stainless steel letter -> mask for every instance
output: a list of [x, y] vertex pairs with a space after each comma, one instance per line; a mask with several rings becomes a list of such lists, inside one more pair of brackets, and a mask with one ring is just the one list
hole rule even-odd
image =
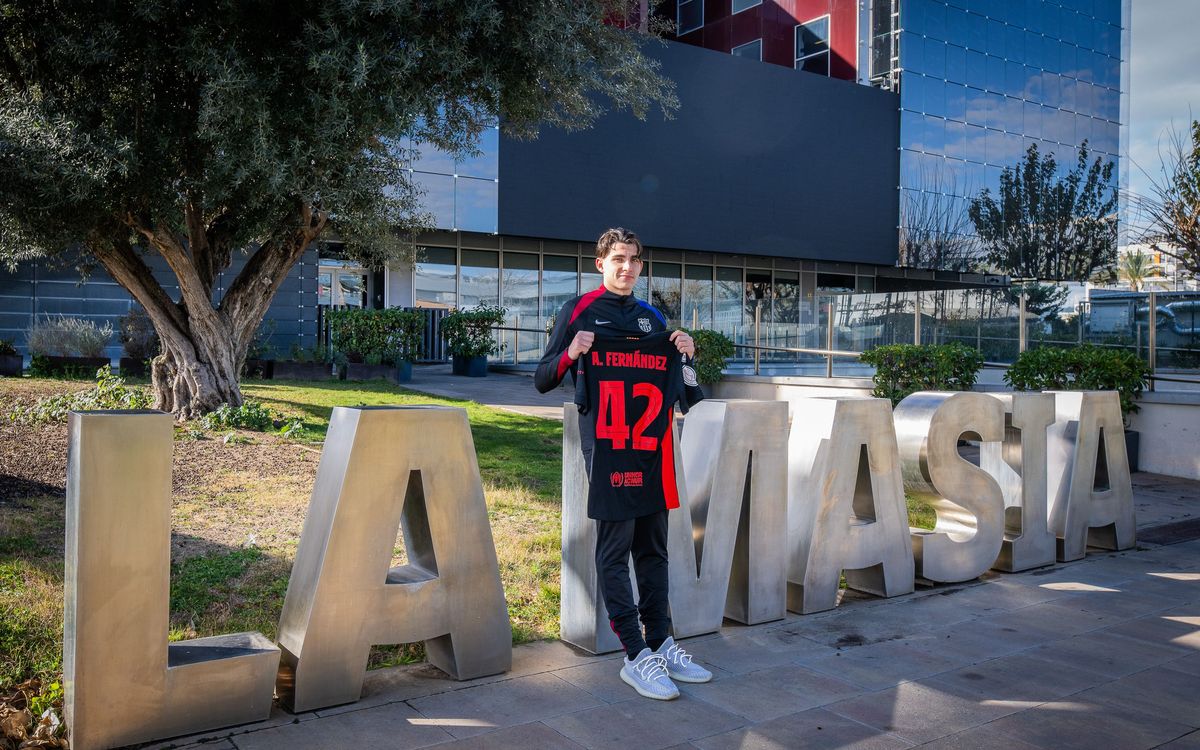
[[969, 434], [985, 443], [1003, 441], [1003, 410], [999, 401], [982, 393], [962, 392], [917, 392], [904, 399], [893, 412], [906, 489], [930, 503], [937, 513], [935, 531], [913, 530], [912, 538], [917, 575], [938, 582], [957, 582], [975, 578], [990, 568], [997, 559], [1003, 539], [1004, 500], [1001, 488], [991, 476], [958, 454], [957, 444], [962, 434]]
[[564, 409], [562, 480], [562, 556], [560, 586], [560, 638], [592, 653], [599, 654], [622, 650], [620, 641], [609, 626], [606, 611], [601, 600], [595, 563], [596, 523], [587, 517], [588, 476], [580, 447], [579, 414], [576, 404], [566, 403]]
[[1005, 413], [1005, 434], [1003, 443], [985, 442], [980, 447], [980, 466], [998, 482], [1004, 495], [1005, 515], [1005, 535], [1000, 554], [993, 567], [998, 570], [1015, 572], [1052, 564], [1055, 560], [1055, 538], [1048, 525], [1047, 480], [1047, 429], [1055, 420], [1054, 395], [1039, 393], [988, 393], [1002, 403]]
[[681, 507], [669, 515], [670, 596], [673, 632], [677, 638], [719, 631], [724, 616], [751, 625], [784, 618], [787, 574], [787, 403], [782, 401], [706, 400], [693, 407], [685, 420], [681, 442], [682, 470], [678, 472]]
[[890, 404], [884, 399], [804, 398], [794, 402], [789, 446], [789, 534], [791, 549], [788, 590], [788, 609], [806, 614], [836, 607], [840, 574], [844, 571], [848, 587], [885, 597], [912, 593], [914, 586], [914, 564], [907, 520], [904, 491]]
[[[511, 631], [474, 448], [465, 411], [457, 408], [425, 406], [418, 407], [334, 408], [278, 629], [283, 661], [277, 686], [283, 703], [298, 712], [358, 700], [371, 644], [425, 642], [429, 662], [459, 680], [504, 672], [511, 667]], [[409, 564], [389, 569], [397, 528], [402, 526]]]
[[171, 415], [158, 412], [72, 412], [69, 418], [69, 446], [67, 483], [64, 645], [65, 709], [73, 749], [82, 750], [116, 747], [268, 718], [279, 651], [262, 634], [250, 632], [169, 643], [170, 507], [173, 425]]
[[1087, 545], [1109, 549], [1127, 549], [1135, 544], [1136, 528], [1130, 475], [1118, 395], [1115, 391], [1054, 392], [1057, 418], [1050, 431], [1049, 464], [1050, 527], [1058, 539], [1058, 560], [1069, 561], [1084, 557]]

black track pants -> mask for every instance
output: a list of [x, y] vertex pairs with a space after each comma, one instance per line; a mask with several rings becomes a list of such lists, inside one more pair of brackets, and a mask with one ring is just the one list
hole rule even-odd
[[[627, 521], [597, 521], [596, 563], [600, 588], [612, 628], [618, 636], [628, 656], [632, 658], [648, 645], [655, 649], [668, 637], [671, 626], [668, 599], [669, 585], [667, 547], [668, 511], [664, 509], [654, 514]], [[632, 553], [640, 599], [635, 607], [628, 564]], [[645, 638], [641, 633], [644, 624]]]

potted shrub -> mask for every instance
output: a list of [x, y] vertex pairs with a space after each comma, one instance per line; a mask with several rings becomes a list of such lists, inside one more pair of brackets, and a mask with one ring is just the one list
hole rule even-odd
[[329, 317], [332, 345], [337, 357], [345, 360], [343, 373], [346, 380], [367, 380], [381, 378], [397, 382], [409, 382], [412, 376], [412, 364], [419, 356], [423, 321], [421, 312], [390, 308], [382, 310], [348, 310], [331, 312]]
[[20, 377], [22, 373], [22, 369], [23, 359], [14, 346], [12, 340], [0, 339], [0, 376], [16, 377]]
[[333, 366], [324, 348], [319, 345], [308, 350], [298, 343], [294, 343], [289, 350], [287, 359], [278, 359], [274, 361], [272, 368], [272, 378], [279, 380], [327, 380], [333, 378]]
[[500, 352], [504, 346], [498, 343], [492, 328], [505, 322], [506, 308], [496, 306], [480, 305], [472, 310], [457, 310], [447, 315], [441, 322], [441, 331], [453, 359], [453, 374], [475, 377], [482, 377], [487, 375], [487, 357]]
[[722, 378], [726, 360], [734, 355], [735, 349], [733, 341], [723, 333], [706, 329], [686, 329], [694, 340], [696, 353], [692, 363], [697, 375], [698, 382], [703, 385], [718, 383]]
[[984, 362], [983, 356], [978, 349], [955, 342], [950, 344], [930, 345], [902, 344], [875, 347], [859, 356], [860, 361], [875, 367], [873, 396], [881, 398], [888, 398], [894, 406], [911, 394], [918, 391], [966, 391], [972, 387]]
[[1147, 385], [1149, 378], [1149, 365], [1131, 352], [1120, 349], [1103, 348], [1088, 344], [1069, 348], [1038, 347], [1022, 353], [1004, 375], [1004, 381], [1017, 390], [1083, 390], [1096, 391], [1111, 390], [1117, 392], [1126, 426], [1125, 433], [1126, 449], [1131, 471], [1138, 471], [1139, 432], [1128, 429], [1129, 416], [1140, 409], [1136, 402]]
[[159, 354], [160, 342], [149, 316], [139, 308], [134, 308], [118, 320], [118, 337], [122, 344], [125, 356], [121, 357], [119, 361], [120, 373], [125, 376], [144, 377], [148, 374], [148, 361]]
[[92, 378], [99, 368], [110, 366], [111, 361], [103, 352], [114, 332], [110, 323], [98, 327], [93, 321], [80, 318], [48, 315], [34, 323], [27, 331], [27, 344], [31, 357], [31, 373], [44, 376], [58, 376]]

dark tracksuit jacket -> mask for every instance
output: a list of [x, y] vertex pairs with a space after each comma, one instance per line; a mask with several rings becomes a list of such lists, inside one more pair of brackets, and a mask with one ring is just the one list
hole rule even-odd
[[[668, 601], [667, 536], [667, 513], [665, 509], [650, 515], [622, 521], [597, 520], [596, 566], [601, 590], [611, 625], [631, 658], [649, 645], [656, 649], [669, 634], [670, 620]], [[630, 295], [617, 295], [602, 287], [568, 301], [559, 311], [544, 354], [535, 372], [535, 385], [542, 394], [556, 388], [569, 371], [576, 378], [577, 364], [568, 357], [569, 345], [578, 331], [591, 331], [600, 335], [640, 335], [667, 330], [664, 316], [649, 304]], [[580, 419], [581, 448], [590, 474], [595, 438], [594, 418]], [[631, 553], [641, 599], [634, 604], [628, 568]]]

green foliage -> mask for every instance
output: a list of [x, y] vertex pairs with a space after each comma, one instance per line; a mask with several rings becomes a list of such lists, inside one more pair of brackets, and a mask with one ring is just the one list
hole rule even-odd
[[6, 356], [17, 355], [18, 353], [11, 339], [0, 339], [0, 356]]
[[1004, 381], [1017, 390], [1114, 390], [1118, 392], [1123, 415], [1127, 416], [1140, 410], [1136, 401], [1148, 383], [1149, 366], [1130, 351], [1098, 347], [1090, 344], [1068, 348], [1040, 347], [1024, 351], [1004, 375]]
[[113, 333], [112, 325], [97, 326], [95, 322], [80, 318], [47, 315], [43, 318], [36, 320], [27, 331], [27, 345], [32, 355], [98, 357], [102, 355]]
[[1200, 121], [1192, 120], [1187, 133], [1172, 132], [1166, 148], [1159, 151], [1162, 161], [1158, 175], [1151, 177], [1150, 195], [1133, 197], [1137, 213], [1142, 215], [1146, 228], [1139, 240], [1149, 243], [1153, 249], [1175, 259], [1179, 268], [1195, 277], [1200, 277]]
[[1002, 171], [998, 195], [985, 188], [970, 203], [968, 214], [985, 249], [987, 261], [1001, 272], [1020, 278], [1086, 281], [1097, 269], [1111, 267], [1116, 261], [1117, 233], [1116, 214], [1118, 195], [1112, 180], [1114, 164], [1097, 158], [1090, 164], [1086, 139], [1080, 146], [1076, 166], [1060, 178], [1054, 155], [1041, 155], [1036, 144], [1030, 146], [1021, 162]]
[[29, 709], [32, 716], [37, 717], [41, 716], [47, 709], [61, 705], [65, 696], [65, 692], [60, 682], [56, 681], [45, 686], [40, 694], [32, 697], [29, 703]]
[[498, 343], [493, 327], [504, 324], [507, 310], [503, 307], [481, 305], [469, 310], [457, 310], [447, 315], [441, 322], [441, 332], [452, 355], [471, 358], [496, 354], [503, 350], [503, 345]]
[[16, 406], [8, 413], [11, 421], [39, 423], [64, 422], [70, 411], [110, 410], [135, 410], [152, 408], [153, 398], [145, 388], [126, 386], [123, 378], [112, 373], [109, 367], [101, 367], [96, 373], [97, 382], [94, 388], [72, 393], [63, 393], [41, 398], [31, 406], [26, 407]]
[[133, 308], [118, 320], [118, 335], [126, 355], [131, 358], [139, 360], [148, 360], [158, 355], [160, 351], [160, 342], [158, 336], [148, 315], [141, 308]]
[[201, 614], [207, 607], [216, 601], [226, 598], [231, 589], [231, 582], [238, 578], [255, 562], [263, 557], [263, 552], [254, 546], [229, 553], [189, 559], [181, 564], [172, 566], [172, 580], [170, 598], [170, 610], [174, 613], [189, 613], [194, 616]]
[[963, 391], [971, 389], [983, 365], [983, 356], [977, 349], [956, 342], [951, 344], [929, 345], [899, 344], [877, 347], [860, 355], [860, 361], [875, 367], [873, 396], [887, 398], [895, 405], [912, 393], [919, 391]]
[[710, 384], [718, 382], [723, 378], [722, 371], [728, 358], [734, 356], [735, 350], [733, 341], [723, 333], [706, 329], [685, 329], [693, 337], [696, 348], [696, 353], [693, 363], [700, 384]]
[[381, 310], [365, 309], [336, 310], [327, 312], [333, 348], [352, 362], [393, 365], [403, 361], [414, 362], [420, 354], [424, 317], [420, 311], [407, 311], [396, 307]]
[[202, 417], [201, 422], [206, 430], [241, 429], [264, 431], [270, 429], [273, 425], [273, 417], [270, 411], [258, 401], [246, 400], [240, 407], [232, 407], [225, 403], [212, 412]]

